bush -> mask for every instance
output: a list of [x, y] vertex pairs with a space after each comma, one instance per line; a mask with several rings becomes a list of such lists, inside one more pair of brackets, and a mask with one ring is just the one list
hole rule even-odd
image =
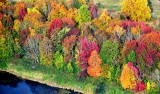
[[64, 65], [64, 61], [62, 60], [64, 60], [62, 54], [58, 51], [57, 51], [54, 56], [54, 64], [57, 69], [61, 69]]
[[100, 56], [104, 65], [106, 62], [108, 65], [112, 65], [114, 62], [114, 60], [117, 60], [119, 53], [120, 53], [118, 48], [120, 47], [117, 45], [120, 45], [116, 42], [108, 40], [106, 40], [103, 44], [99, 54], [100, 54]]
[[148, 5], [148, 0], [123, 0], [121, 10], [123, 14], [127, 19], [128, 16], [131, 20], [136, 21], [146, 21], [146, 20], [151, 18], [151, 10]]

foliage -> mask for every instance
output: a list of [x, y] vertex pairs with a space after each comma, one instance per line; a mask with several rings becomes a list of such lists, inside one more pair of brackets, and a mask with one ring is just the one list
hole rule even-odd
[[87, 73], [91, 76], [100, 76], [101, 72], [101, 70], [102, 70], [100, 65], [102, 62], [99, 56], [98, 55], [97, 51], [95, 50], [94, 49], [91, 53], [90, 58], [89, 56], [88, 63], [89, 67], [87, 69]]
[[[139, 40], [135, 40], [128, 42], [124, 45], [124, 47], [122, 51], [123, 59], [124, 57], [127, 63], [128, 60], [126, 58], [132, 57], [134, 62], [135, 63], [136, 63], [138, 68], [139, 68], [140, 72], [141, 72], [146, 75], [150, 74], [153, 70], [155, 70], [156, 67], [157, 69], [157, 65], [159, 61], [159, 44], [160, 42], [158, 38], [159, 38], [159, 33], [157, 32], [152, 32], [147, 34], [146, 34], [142, 36], [141, 37]], [[134, 52], [136, 53], [133, 53]], [[135, 57], [136, 55], [136, 58]], [[135, 61], [136, 59], [136, 62]]]
[[[33, 76], [32, 72], [34, 69], [34, 75], [37, 71], [37, 74], [45, 72], [44, 76], [40, 74], [37, 78], [41, 78], [46, 81], [57, 82], [58, 84], [65, 85], [86, 91], [87, 94], [100, 93], [111, 93], [119, 94], [127, 93], [131, 91], [135, 92], [144, 90], [147, 86], [147, 93], [153, 92], [155, 93], [159, 92], [160, 74], [159, 70], [160, 68], [160, 33], [156, 27], [159, 24], [158, 21], [152, 22], [141, 22], [148, 19], [150, 14], [147, 4], [145, 0], [136, 0], [126, 1], [127, 2], [132, 2], [122, 7], [127, 6], [126, 10], [129, 14], [118, 12], [107, 9], [107, 11], [96, 6], [93, 2], [93, 0], [66, 0], [68, 1], [60, 0], [31, 0], [23, 2], [9, 2], [4, 0], [0, 2], [0, 68], [7, 68], [7, 70], [15, 70], [15, 72], [24, 72], [24, 74]], [[125, 91], [120, 87], [120, 83], [124, 89], [128, 89], [129, 91]], [[118, 16], [123, 16], [127, 18], [125, 19]], [[133, 7], [134, 9], [127, 11]], [[143, 14], [147, 12], [149, 12], [149, 14]], [[105, 92], [101, 91], [101, 89], [106, 91]], [[156, 26], [153, 26], [155, 22]], [[9, 60], [13, 58], [13, 61]], [[65, 83], [67, 79], [68, 83]], [[63, 3], [68, 2], [70, 3]], [[90, 76], [92, 77], [85, 77]]]
[[50, 38], [51, 35], [54, 29], [61, 29], [63, 25], [63, 23], [61, 19], [57, 18], [58, 19], [55, 19], [51, 22], [50, 27], [48, 30], [48, 37]]
[[72, 36], [69, 36], [65, 38], [64, 39], [62, 45], [64, 53], [64, 61], [65, 63], [70, 62], [73, 60], [74, 54], [74, 47], [76, 44], [77, 37], [74, 35], [70, 35]]
[[30, 32], [29, 29], [25, 29], [21, 30], [19, 35], [20, 35], [19, 41], [20, 45], [22, 45], [23, 46], [26, 40], [29, 35]]
[[64, 25], [64, 26], [71, 27], [71, 28], [75, 26], [75, 22], [70, 18], [64, 17], [63, 16], [62, 21]]
[[95, 18], [93, 21], [93, 23], [97, 28], [101, 30], [106, 31], [106, 29], [109, 25], [111, 22], [111, 18], [105, 10], [100, 16], [99, 18]]
[[[66, 13], [66, 17], [73, 19], [75, 22], [78, 22], [78, 9], [74, 8], [69, 8]], [[72, 0], [75, 1], [77, 0]]]
[[[136, 89], [137, 83], [137, 77], [139, 77], [138, 73], [138, 69], [135, 67], [134, 67], [132, 62], [129, 62], [129, 63], [125, 65], [122, 71], [120, 79], [122, 87], [125, 89], [129, 89], [133, 90]], [[144, 87], [143, 89], [145, 89]]]
[[111, 65], [115, 62], [113, 61], [117, 59], [119, 54], [119, 50], [118, 47], [119, 47], [117, 42], [112, 41], [108, 40], [106, 40], [103, 44], [99, 54], [100, 54], [100, 56], [102, 59], [103, 64], [107, 63], [107, 64]]
[[6, 45], [5, 44], [6, 38], [0, 38], [0, 51], [1, 55], [0, 53], [0, 59], [2, 59], [8, 57], [7, 55], [8, 51], [6, 49]]
[[109, 35], [107, 34], [108, 33], [101, 30], [98, 30], [94, 32], [94, 38], [96, 38], [97, 42], [99, 47], [102, 47], [104, 41], [108, 39], [109, 37]]
[[91, 5], [89, 8], [89, 10], [91, 14], [91, 16], [93, 19], [97, 17], [97, 13], [98, 9], [96, 6]]
[[145, 20], [150, 19], [151, 15], [151, 10], [148, 5], [148, 0], [123, 0], [122, 3], [121, 12], [122, 10], [122, 12], [125, 16], [130, 18], [131, 20], [136, 21], [147, 21]]
[[54, 65], [55, 65], [57, 69], [61, 69], [64, 65], [64, 61], [62, 60], [64, 60], [62, 54], [58, 51], [57, 51], [54, 56]]
[[60, 48], [62, 40], [69, 31], [71, 29], [66, 27], [61, 30], [62, 31], [55, 30], [51, 36], [51, 41], [53, 46], [53, 50], [56, 51], [57, 50], [61, 51], [63, 49]]
[[21, 24], [20, 20], [14, 20], [14, 24], [13, 29], [17, 32], [21, 32], [19, 31], [20, 27], [20, 23]]
[[128, 56], [125, 58], [124, 63], [127, 64], [129, 62], [136, 62], [136, 55], [135, 51], [131, 51], [129, 55], [128, 53]]
[[67, 71], [69, 72], [73, 72], [73, 68], [70, 62], [68, 63], [67, 64]]
[[81, 3], [79, 2], [77, 1], [79, 0], [70, 0], [69, 2], [71, 7], [73, 8], [77, 8], [77, 9], [81, 7]]
[[79, 23], [86, 22], [90, 21], [91, 20], [90, 11], [88, 10], [88, 6], [87, 5], [83, 5], [79, 8], [78, 13], [78, 17]]
[[26, 3], [22, 2], [19, 2], [15, 4], [14, 7], [14, 16], [17, 17], [18, 17], [19, 14], [21, 10], [22, 9], [26, 8]]
[[24, 17], [27, 13], [27, 12], [26, 8], [22, 8], [19, 13], [18, 18], [18, 19], [22, 21]]
[[70, 29], [70, 30], [67, 34], [66, 32], [66, 36], [76, 35], [76, 36], [80, 35], [80, 30], [76, 28], [72, 28], [74, 29]]
[[41, 41], [39, 45], [40, 59], [40, 63], [47, 66], [52, 66], [53, 62], [53, 53], [52, 48], [53, 48], [51, 44], [51, 41], [46, 37], [44, 37], [42, 41]]
[[23, 23], [22, 21], [23, 24], [21, 24], [21, 29], [32, 28], [37, 31], [40, 30], [41, 30], [42, 33], [44, 29], [44, 25], [42, 21], [43, 19], [43, 15], [39, 13], [32, 11], [31, 12], [26, 14], [23, 19]]
[[41, 39], [41, 35], [37, 35], [33, 37], [28, 37], [25, 43], [24, 48], [25, 52], [25, 56], [31, 60], [35, 63], [38, 63], [39, 65], [40, 61], [40, 56], [39, 47], [39, 43]]
[[65, 17], [67, 10], [65, 6], [64, 5], [53, 2], [52, 2], [51, 6], [52, 6], [51, 12], [48, 14], [48, 18], [46, 18], [50, 21], [57, 18], [61, 18]]
[[87, 71], [88, 64], [87, 63], [92, 51], [95, 50], [98, 52], [99, 52], [99, 48], [95, 42], [89, 42], [88, 39], [84, 38], [85, 39], [81, 39], [80, 42], [81, 46], [79, 50], [79, 54], [78, 61], [80, 62], [80, 66], [82, 69], [81, 73], [80, 71], [80, 76], [82, 76], [83, 77], [87, 75], [86, 73]]
[[51, 11], [51, 7], [52, 1], [50, 0], [38, 0], [40, 1], [36, 0], [34, 4], [35, 9], [39, 10], [42, 14], [44, 14], [46, 18], [47, 18], [50, 11]]
[[39, 14], [40, 12], [35, 8], [27, 8], [27, 13], [29, 13], [33, 12]]

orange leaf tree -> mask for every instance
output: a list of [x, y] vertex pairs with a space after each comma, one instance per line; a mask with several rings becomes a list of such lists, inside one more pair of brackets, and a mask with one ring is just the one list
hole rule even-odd
[[91, 76], [100, 76], [101, 70], [102, 70], [100, 66], [100, 65], [102, 62], [99, 56], [98, 55], [97, 51], [95, 50], [94, 49], [91, 53], [91, 55], [88, 60], [89, 67], [87, 69], [87, 73]]

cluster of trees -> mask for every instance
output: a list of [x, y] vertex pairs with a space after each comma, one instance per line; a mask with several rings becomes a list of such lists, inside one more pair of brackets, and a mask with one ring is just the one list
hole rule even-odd
[[121, 19], [120, 15], [117, 16], [117, 18], [112, 18], [107, 11], [99, 8], [90, 0], [90, 3], [86, 0], [69, 0], [67, 5], [63, 4], [65, 3], [54, 0], [36, 0], [32, 2], [22, 2], [12, 3], [4, 0], [0, 2], [0, 60], [4, 59], [13, 58], [25, 58], [29, 59], [32, 63], [39, 64], [49, 67], [55, 67], [55, 70], [61, 70], [66, 71], [77, 74], [81, 77], [85, 78], [86, 76], [97, 77], [104, 77], [112, 81], [116, 81], [122, 84], [123, 89], [129, 89], [139, 91], [141, 91], [145, 89], [150, 90], [151, 87], [150, 82], [155, 83], [154, 87], [158, 87], [160, 83], [159, 75], [153, 75], [160, 71], [160, 33], [144, 22], [151, 18], [151, 11], [148, 5], [148, 0], [123, 0], [122, 5], [122, 14], [125, 19]]

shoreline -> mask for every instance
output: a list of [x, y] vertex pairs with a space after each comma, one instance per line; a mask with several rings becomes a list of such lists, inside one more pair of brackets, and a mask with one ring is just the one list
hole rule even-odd
[[37, 82], [41, 84], [45, 84], [49, 86], [63, 89], [72, 90], [76, 92], [77, 92], [85, 94], [81, 89], [78, 89], [70, 86], [66, 87], [61, 85], [56, 84], [58, 83], [47, 81], [42, 80], [44, 79], [38, 79], [33, 77], [29, 77], [26, 75], [24, 74], [26, 73], [21, 72], [21, 74], [20, 74], [17, 72], [13, 70], [4, 69], [0, 69], [0, 71], [8, 72], [9, 73], [14, 75], [23, 79], [25, 79]]

